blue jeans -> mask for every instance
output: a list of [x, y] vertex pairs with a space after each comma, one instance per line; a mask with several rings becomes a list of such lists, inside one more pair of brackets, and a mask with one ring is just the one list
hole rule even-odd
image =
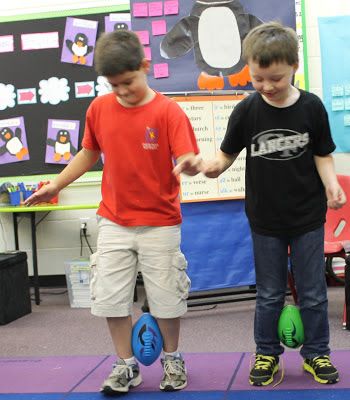
[[292, 265], [301, 314], [304, 326], [305, 340], [300, 352], [301, 356], [305, 358], [311, 358], [322, 355], [330, 354], [329, 343], [329, 334], [327, 288], [325, 277], [324, 240], [324, 226], [315, 230], [296, 237], [275, 237], [265, 236], [252, 232], [255, 262], [257, 294], [254, 327], [254, 336], [256, 344], [256, 353], [267, 355], [281, 355], [284, 350], [280, 343], [277, 332], [278, 320], [284, 304], [287, 285], [288, 259], [288, 245], [290, 249], [290, 261]]

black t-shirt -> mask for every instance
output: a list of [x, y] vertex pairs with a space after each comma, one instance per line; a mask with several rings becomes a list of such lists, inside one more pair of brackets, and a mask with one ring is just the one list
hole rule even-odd
[[296, 103], [288, 107], [280, 108], [272, 106], [265, 102], [260, 94], [256, 92], [250, 95], [236, 106], [230, 117], [225, 137], [221, 145], [221, 150], [228, 154], [239, 153], [243, 148], [247, 148], [246, 169], [246, 211], [252, 230], [260, 234], [274, 236], [293, 236], [308, 232], [318, 228], [324, 224], [327, 207], [325, 191], [314, 162], [313, 155], [324, 156], [334, 151], [335, 146], [331, 136], [327, 113], [321, 101], [316, 95], [300, 90], [300, 96]]

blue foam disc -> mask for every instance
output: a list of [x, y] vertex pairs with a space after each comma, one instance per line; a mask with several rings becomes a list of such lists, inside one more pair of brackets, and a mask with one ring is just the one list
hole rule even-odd
[[158, 358], [162, 350], [163, 346], [163, 340], [158, 324], [156, 320], [152, 315], [148, 313], [144, 313], [138, 320], [133, 327], [132, 332], [132, 347], [135, 358], [141, 363], [146, 366], [153, 364]]

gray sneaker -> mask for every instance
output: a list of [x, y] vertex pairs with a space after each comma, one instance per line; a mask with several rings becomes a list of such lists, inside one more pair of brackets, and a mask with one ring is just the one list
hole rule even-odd
[[106, 394], [125, 393], [129, 391], [129, 388], [136, 387], [142, 383], [142, 378], [139, 369], [139, 365], [135, 364], [131, 366], [126, 365], [125, 360], [120, 359], [113, 365], [113, 369], [108, 377], [103, 383], [100, 391]]
[[181, 356], [177, 358], [171, 356], [167, 356], [161, 360], [164, 372], [163, 377], [160, 383], [160, 389], [163, 391], [174, 391], [184, 389], [187, 385], [187, 373], [184, 361]]

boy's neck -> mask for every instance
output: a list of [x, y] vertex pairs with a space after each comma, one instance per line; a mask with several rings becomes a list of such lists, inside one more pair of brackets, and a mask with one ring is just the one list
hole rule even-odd
[[275, 102], [268, 99], [263, 95], [262, 96], [263, 100], [270, 105], [277, 108], [285, 108], [290, 106], [296, 103], [300, 96], [300, 91], [295, 87], [291, 85], [285, 97]]
[[116, 97], [117, 101], [124, 107], [129, 108], [138, 107], [146, 104], [152, 101], [156, 95], [156, 92], [152, 89], [149, 87], [148, 87], [144, 97], [136, 104], [131, 104], [123, 102], [123, 100], [117, 96]]

